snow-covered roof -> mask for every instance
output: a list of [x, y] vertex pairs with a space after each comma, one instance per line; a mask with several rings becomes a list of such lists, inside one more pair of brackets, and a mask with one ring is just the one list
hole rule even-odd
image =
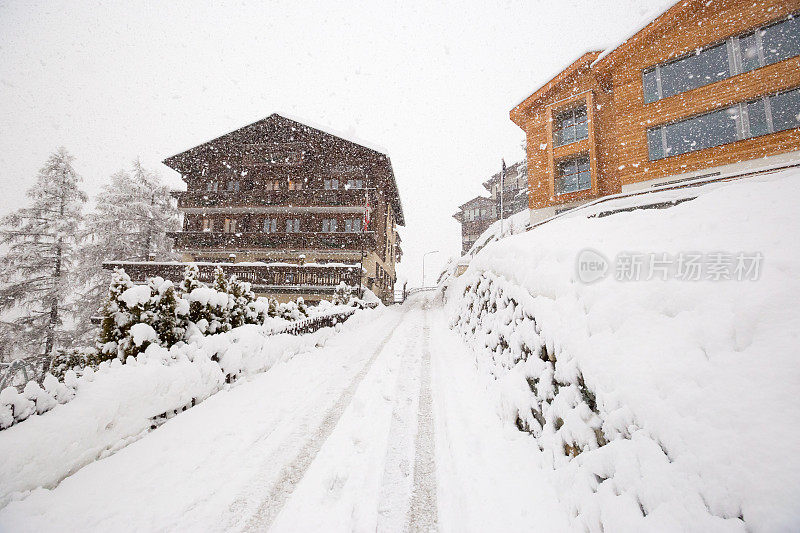
[[628, 42], [633, 37], [650, 25], [656, 23], [658, 19], [673, 7], [687, 7], [692, 3], [686, 0], [676, 3], [672, 0], [668, 0], [663, 2], [653, 9], [649, 11], [634, 23], [619, 40], [604, 49], [602, 53], [589, 66], [593, 68], [606, 58]]

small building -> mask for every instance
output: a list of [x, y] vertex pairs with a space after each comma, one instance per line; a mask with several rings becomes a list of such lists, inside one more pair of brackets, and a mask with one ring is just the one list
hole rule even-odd
[[494, 221], [498, 220], [496, 202], [491, 198], [478, 196], [459, 206], [459, 211], [452, 216], [461, 224], [462, 232], [462, 255], [466, 254], [478, 238]]
[[507, 218], [528, 208], [528, 190], [529, 186], [527, 174], [527, 161], [522, 160], [507, 167], [505, 174], [502, 179], [503, 189], [501, 196], [501, 170], [482, 184], [488, 190], [496, 205], [497, 220], [501, 212], [501, 201], [503, 206], [502, 211], [503, 218]]
[[510, 117], [526, 134], [531, 223], [595, 198], [695, 178], [783, 165], [800, 159], [800, 0], [716, 1], [681, 0], [617, 45], [604, 51], [587, 52], [511, 110]]
[[[402, 254], [396, 226], [404, 224], [403, 210], [389, 157], [377, 150], [275, 114], [165, 159], [164, 164], [180, 173], [188, 190], [175, 193], [183, 219], [182, 230], [171, 235], [184, 263], [197, 263], [204, 278], [218, 266], [252, 283], [258, 293], [284, 301], [302, 297], [311, 302], [331, 297], [338, 283], [367, 287], [386, 303], [393, 302], [396, 265]], [[179, 267], [169, 263], [107, 264], [111, 267], [123, 265], [136, 282], [153, 275], [174, 278]]]
[[482, 183], [490, 194], [489, 198], [480, 196], [472, 199], [460, 206], [458, 211], [452, 216], [462, 225], [462, 255], [466, 254], [479, 237], [496, 221], [500, 220], [501, 206], [502, 202], [503, 218], [508, 218], [512, 215], [528, 208], [528, 192], [527, 165], [524, 160], [507, 167], [503, 180], [503, 191], [501, 195], [501, 170]]

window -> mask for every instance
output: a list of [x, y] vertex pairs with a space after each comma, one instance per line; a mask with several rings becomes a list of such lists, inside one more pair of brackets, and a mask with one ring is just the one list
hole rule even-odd
[[227, 184], [227, 191], [230, 192], [239, 192], [240, 190], [240, 183], [237, 179], [232, 181], [228, 181]]
[[554, 141], [556, 146], [560, 146], [588, 138], [588, 120], [586, 106], [584, 103], [583, 105], [558, 113], [554, 120]]
[[277, 230], [277, 219], [273, 218], [265, 218], [263, 224], [263, 231], [266, 233], [275, 233]]
[[361, 189], [364, 187], [362, 179], [348, 179], [347, 182], [346, 188], [349, 189]]
[[327, 233], [337, 232], [337, 219], [323, 219], [322, 224], [322, 232]]
[[800, 127], [800, 87], [791, 91], [775, 95], [769, 98], [769, 102], [773, 129], [774, 132]]
[[299, 180], [294, 180], [290, 179], [288, 182], [288, 189], [291, 190], [302, 190], [303, 188], [303, 180], [297, 179]]
[[217, 192], [218, 190], [219, 185], [217, 181], [210, 181], [206, 183], [206, 191], [209, 192]]
[[665, 98], [796, 56], [800, 54], [800, 17], [795, 14], [783, 20], [742, 35], [732, 37], [721, 43], [709, 46], [668, 62], [643, 71], [643, 86], [645, 103], [649, 103]]
[[271, 179], [265, 182], [265, 189], [269, 191], [276, 191], [280, 190], [280, 181]]
[[207, 232], [213, 231], [214, 225], [214, 219], [204, 218], [202, 220], [202, 231]]
[[286, 233], [300, 232], [300, 220], [296, 218], [292, 219], [286, 219]]
[[337, 190], [339, 187], [339, 180], [337, 179], [325, 179], [324, 182], [324, 189], [329, 190]]
[[237, 223], [236, 219], [226, 218], [224, 222], [224, 232], [227, 233], [235, 233], [236, 231], [236, 227]]
[[591, 188], [591, 179], [590, 162], [588, 156], [581, 156], [562, 161], [557, 164], [557, 175], [555, 181], [555, 192], [559, 195], [589, 189]]
[[799, 13], [791, 16], [786, 20], [777, 23], [755, 32], [761, 41], [761, 48], [763, 52], [764, 65], [769, 65], [800, 54], [800, 18]]
[[345, 219], [345, 232], [350, 233], [360, 233], [362, 230], [362, 219], [358, 218], [352, 219]]
[[669, 124], [648, 129], [648, 147], [651, 160], [656, 160], [693, 151], [699, 150], [780, 131], [800, 127], [800, 87], [793, 90], [734, 105], [729, 107]]

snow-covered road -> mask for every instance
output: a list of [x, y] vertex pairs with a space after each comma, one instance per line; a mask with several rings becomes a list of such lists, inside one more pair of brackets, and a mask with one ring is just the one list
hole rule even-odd
[[367, 325], [346, 329], [323, 346], [302, 353], [260, 375], [212, 397], [111, 456], [84, 467], [52, 490], [40, 489], [0, 510], [0, 530], [25, 531], [420, 531], [566, 530], [566, 515], [538, 469], [534, 441], [512, 428], [504, 427], [463, 343], [447, 326], [443, 311], [421, 295], [403, 305], [384, 309]]

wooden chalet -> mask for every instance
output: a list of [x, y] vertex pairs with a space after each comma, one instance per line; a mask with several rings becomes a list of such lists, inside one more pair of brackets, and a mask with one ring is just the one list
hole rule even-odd
[[714, 0], [680, 0], [610, 49], [587, 52], [511, 110], [510, 117], [526, 134], [531, 223], [535, 223], [597, 197], [736, 172], [746, 173], [795, 163], [800, 157], [800, 0]]
[[[396, 226], [404, 224], [403, 210], [389, 157], [373, 149], [274, 113], [265, 118], [163, 160], [165, 164], [180, 174], [188, 190], [174, 193], [183, 216], [183, 230], [171, 234], [176, 251], [182, 252], [182, 261], [197, 263], [204, 277], [221, 263], [224, 269], [253, 284], [257, 292], [284, 301], [302, 296], [308, 302], [330, 297], [338, 283], [367, 287], [385, 302], [392, 302], [397, 264], [402, 256]], [[176, 277], [181, 264], [153, 263], [108, 263], [108, 267], [123, 266], [134, 280], [157, 274], [169, 279]]]

